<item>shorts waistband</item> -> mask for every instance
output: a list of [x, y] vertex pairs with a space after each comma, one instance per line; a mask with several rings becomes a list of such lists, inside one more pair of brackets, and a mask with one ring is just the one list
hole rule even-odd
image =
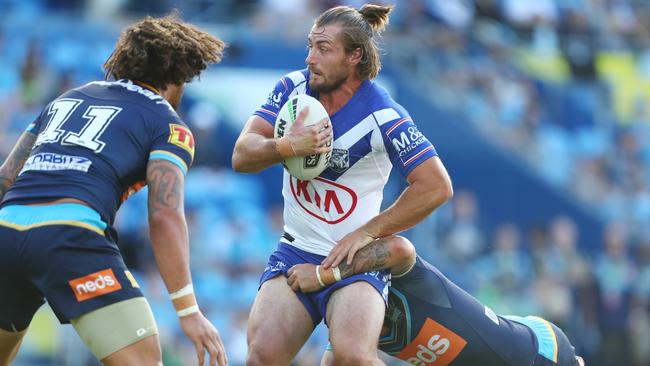
[[44, 226], [53, 225], [64, 225], [75, 226], [87, 229], [103, 235], [107, 225], [101, 218], [100, 214], [92, 208], [81, 204], [73, 203], [63, 203], [60, 204], [40, 206], [14, 205], [7, 206], [0, 209], [0, 225], [22, 231]]
[[557, 363], [558, 347], [556, 335], [550, 323], [545, 319], [535, 316], [520, 317], [512, 315], [508, 315], [503, 318], [517, 322], [526, 326], [532, 330], [536, 337], [538, 342], [538, 354], [551, 361]]

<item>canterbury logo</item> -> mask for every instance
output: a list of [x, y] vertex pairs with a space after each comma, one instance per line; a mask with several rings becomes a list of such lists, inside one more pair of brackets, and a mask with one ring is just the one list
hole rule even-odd
[[411, 343], [398, 354], [399, 358], [413, 365], [424, 366], [446, 366], [456, 359], [467, 343], [464, 339], [442, 325], [428, 318], [418, 335]]
[[69, 283], [76, 297], [79, 302], [120, 290], [122, 288], [111, 268], [93, 273], [86, 276], [71, 280]]

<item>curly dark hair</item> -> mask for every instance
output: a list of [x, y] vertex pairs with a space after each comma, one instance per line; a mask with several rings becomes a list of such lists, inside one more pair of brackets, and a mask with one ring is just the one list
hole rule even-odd
[[222, 40], [198, 29], [190, 24], [182, 22], [176, 13], [160, 18], [147, 17], [124, 31], [117, 42], [116, 47], [103, 66], [106, 73], [106, 78], [129, 79], [146, 83], [158, 88], [163, 88], [169, 84], [180, 85], [185, 82], [189, 82], [207, 68], [208, 64], [220, 62], [226, 45]]

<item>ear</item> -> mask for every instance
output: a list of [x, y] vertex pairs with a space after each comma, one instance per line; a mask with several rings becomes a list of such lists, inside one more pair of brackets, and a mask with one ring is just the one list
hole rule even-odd
[[348, 61], [351, 65], [355, 66], [359, 64], [360, 63], [363, 56], [363, 50], [360, 48], [356, 48], [350, 53], [348, 57]]

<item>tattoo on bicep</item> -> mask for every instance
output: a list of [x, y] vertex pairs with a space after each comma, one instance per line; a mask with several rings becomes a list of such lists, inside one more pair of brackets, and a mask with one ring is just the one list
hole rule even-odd
[[378, 270], [386, 268], [387, 263], [391, 254], [390, 251], [387, 247], [387, 239], [379, 239], [371, 244], [363, 248], [355, 254], [355, 256], [351, 265], [346, 265], [348, 264], [344, 261], [338, 265], [341, 272], [342, 277], [348, 277], [354, 274], [359, 273]]
[[22, 169], [25, 162], [31, 153], [35, 141], [37, 136], [28, 132], [22, 134], [15, 146], [5, 161], [0, 168], [0, 198], [2, 198], [6, 192], [11, 186]]
[[164, 208], [178, 209], [182, 201], [182, 179], [181, 172], [165, 162], [155, 160], [149, 163], [147, 175], [148, 179], [148, 184], [150, 192], [150, 209], [154, 211]]

